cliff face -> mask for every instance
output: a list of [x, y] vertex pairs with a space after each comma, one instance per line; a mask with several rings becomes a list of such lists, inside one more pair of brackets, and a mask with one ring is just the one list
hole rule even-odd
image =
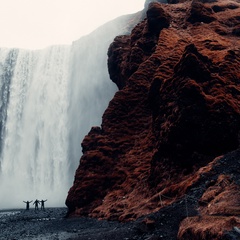
[[[66, 201], [70, 215], [86, 215], [98, 218], [126, 221], [151, 213], [156, 212], [189, 196], [197, 202], [198, 207], [194, 207], [200, 217], [189, 217], [180, 224], [179, 239], [214, 239], [222, 234], [222, 229], [230, 230], [232, 226], [240, 224], [239, 213], [240, 198], [239, 193], [239, 172], [238, 167], [240, 156], [238, 152], [233, 157], [223, 158], [218, 157], [239, 148], [240, 140], [240, 16], [240, 1], [211, 0], [194, 1], [168, 2], [175, 4], [150, 3], [144, 20], [135, 26], [130, 36], [117, 36], [108, 51], [108, 66], [111, 79], [116, 83], [119, 89], [104, 113], [101, 127], [93, 127], [82, 143], [83, 155], [76, 173], [74, 184], [70, 190]], [[206, 223], [215, 221], [222, 225], [221, 232]], [[194, 237], [199, 231], [203, 233], [200, 238]], [[210, 236], [204, 236], [207, 228]], [[227, 208], [230, 202], [232, 210]], [[197, 187], [202, 190], [193, 191]], [[203, 224], [208, 227], [202, 229]]]

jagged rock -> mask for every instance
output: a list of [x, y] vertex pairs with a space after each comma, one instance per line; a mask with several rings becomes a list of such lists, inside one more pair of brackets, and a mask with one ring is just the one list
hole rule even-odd
[[171, 19], [169, 14], [167, 14], [161, 6], [160, 4], [154, 2], [149, 4], [149, 7], [147, 11], [147, 20], [148, 30], [150, 33], [154, 33], [153, 32], [158, 35], [163, 28], [168, 28], [170, 24]]
[[[239, 1], [227, 3], [223, 0], [217, 1], [181, 1], [175, 4], [163, 4], [156, 2], [150, 4], [145, 19], [136, 25], [129, 36], [119, 36], [115, 38], [108, 51], [108, 64], [110, 76], [119, 88], [104, 114], [101, 127], [93, 127], [82, 143], [83, 153], [80, 164], [76, 172], [74, 184], [70, 190], [66, 201], [70, 216], [85, 215], [102, 219], [129, 221], [148, 214], [160, 214], [169, 210], [168, 220], [176, 236], [179, 224], [185, 217], [184, 193], [197, 201], [189, 206], [190, 221], [185, 220], [180, 224], [179, 239], [198, 239], [196, 233], [204, 239], [218, 239], [225, 234], [232, 235], [231, 229], [239, 220], [237, 215], [231, 210], [222, 211], [229, 198], [237, 199], [236, 189], [240, 186], [238, 164], [239, 150], [223, 158], [219, 157], [240, 147], [240, 70], [240, 54], [238, 34], [233, 31], [239, 24]], [[230, 175], [229, 186], [220, 188], [218, 194], [214, 195], [211, 189], [221, 183], [221, 176], [227, 180]], [[216, 218], [209, 218], [209, 212], [216, 214], [223, 214], [225, 218], [220, 221]], [[215, 235], [214, 222], [222, 224], [222, 231]], [[154, 221], [154, 232], [160, 227], [158, 221]], [[213, 204], [211, 208], [202, 205], [201, 201]], [[224, 203], [221, 207], [217, 208], [217, 202]], [[168, 236], [173, 233], [165, 231]], [[201, 211], [201, 217], [196, 215]], [[211, 225], [206, 224], [210, 219]]]
[[190, 14], [187, 20], [188, 21], [192, 23], [196, 23], [197, 22], [201, 23], [201, 22], [205, 23], [209, 23], [215, 20], [215, 16], [214, 18], [212, 14], [212, 9], [206, 6], [201, 2], [197, 0], [193, 0], [192, 3], [191, 7]]

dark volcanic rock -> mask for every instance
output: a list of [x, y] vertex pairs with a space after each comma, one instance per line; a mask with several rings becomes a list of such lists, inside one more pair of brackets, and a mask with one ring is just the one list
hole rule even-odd
[[[218, 157], [239, 148], [240, 142], [240, 52], [238, 35], [240, 3], [236, 1], [226, 2], [221, 0], [217, 1], [181, 1], [175, 4], [163, 4], [156, 2], [150, 4], [144, 20], [136, 25], [130, 36], [119, 36], [115, 38], [108, 51], [108, 64], [110, 76], [119, 88], [104, 114], [101, 127], [93, 127], [82, 143], [83, 151], [81, 163], [76, 172], [74, 184], [70, 190], [66, 202], [69, 209], [69, 215], [85, 215], [102, 219], [129, 221], [148, 214], [163, 214], [165, 208], [172, 212], [168, 220], [175, 232], [171, 234], [161, 227], [162, 232], [166, 231], [165, 240], [171, 235], [176, 237], [180, 222], [188, 216], [177, 210], [175, 204], [179, 204], [180, 209], [184, 209], [184, 193], [196, 202], [191, 208], [192, 218], [188, 223], [188, 218], [182, 222], [179, 232], [179, 239], [220, 239], [224, 231], [215, 234], [214, 224], [207, 225], [208, 220], [219, 225], [229, 232], [234, 225], [239, 226], [239, 221], [236, 202], [232, 202], [236, 211], [222, 211], [229, 198], [239, 199], [236, 193], [239, 186], [237, 166], [239, 151], [220, 162]], [[154, 231], [160, 233], [158, 221], [151, 218], [140, 224], [139, 231]], [[198, 210], [196, 206], [202, 201], [214, 204], [209, 210], [207, 205]], [[210, 214], [220, 214], [223, 218], [209, 218]], [[218, 194], [214, 194], [215, 188], [224, 183], [228, 184], [218, 189]], [[222, 203], [221, 207], [217, 207], [218, 202]], [[217, 166], [221, 166], [221, 170], [217, 170]], [[195, 217], [200, 213], [202, 217]], [[199, 232], [201, 238], [196, 237]], [[225, 197], [221, 197], [221, 191]], [[170, 220], [174, 216], [176, 220]], [[228, 236], [234, 233], [228, 232]]]
[[187, 20], [188, 21], [192, 23], [200, 22], [205, 23], [209, 23], [215, 20], [215, 16], [214, 18], [212, 14], [212, 9], [206, 6], [201, 2], [197, 0], [193, 0], [192, 3], [190, 11], [190, 14]]
[[162, 81], [157, 92], [155, 83], [152, 93], [150, 90], [150, 96], [153, 107], [153, 125], [156, 138], [159, 139], [159, 148], [160, 153], [159, 162], [161, 158], [169, 158], [177, 164], [182, 164], [186, 167], [195, 165], [199, 163], [199, 158], [201, 155], [201, 161], [210, 157], [214, 157], [237, 148], [239, 145], [238, 133], [239, 135], [239, 116], [240, 110], [238, 102], [239, 98], [235, 95], [230, 95], [227, 99], [223, 96], [226, 96], [234, 82], [229, 81], [229, 78], [220, 78], [219, 73], [219, 66], [214, 64], [209, 58], [200, 54], [195, 46], [192, 44], [186, 47], [180, 60], [175, 66], [173, 76], [165, 81], [157, 78], [154, 81]]
[[167, 14], [161, 6], [160, 4], [154, 2], [149, 4], [149, 7], [147, 11], [147, 19], [148, 31], [151, 33], [155, 32], [154, 33], [154, 34], [159, 35], [160, 31], [164, 28], [168, 28], [170, 24], [171, 20], [171, 18], [169, 14]]

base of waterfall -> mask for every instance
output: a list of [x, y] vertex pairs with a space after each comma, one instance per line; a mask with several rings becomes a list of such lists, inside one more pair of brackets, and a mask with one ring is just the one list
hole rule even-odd
[[[122, 223], [115, 221], [99, 220], [85, 217], [73, 218], [66, 218], [67, 208], [47, 208], [44, 210], [35, 211], [34, 209], [27, 210], [23, 209], [0, 210], [0, 240], [55, 240], [140, 240], [177, 240], [177, 235], [179, 228], [179, 223], [183, 218], [183, 214], [187, 205], [182, 201], [179, 202], [165, 208], [160, 211], [138, 219], [134, 221]], [[239, 239], [238, 226], [229, 231], [224, 234], [225, 239], [232, 240]], [[189, 216], [189, 221], [185, 223], [186, 225], [192, 223], [190, 215], [193, 214], [192, 210], [192, 203], [188, 202]], [[209, 219], [205, 226], [209, 225]], [[221, 226], [221, 222], [218, 220], [219, 226]]]
[[46, 240], [50, 239], [59, 240], [75, 240], [79, 239], [84, 240], [91, 239], [100, 240], [117, 239], [128, 239], [134, 237], [136, 233], [132, 224], [130, 223], [122, 223], [109, 221], [105, 221], [83, 217], [81, 218], [65, 218], [67, 212], [67, 208], [47, 208], [44, 210], [35, 211], [34, 209], [27, 210], [23, 209], [0, 210], [0, 240], [12, 239], [23, 240], [31, 239], [38, 240], [42, 239]]

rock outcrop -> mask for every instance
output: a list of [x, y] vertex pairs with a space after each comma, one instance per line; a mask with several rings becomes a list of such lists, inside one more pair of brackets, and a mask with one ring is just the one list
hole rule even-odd
[[239, 37], [240, 21], [240, 1], [199, 1], [174, 1], [164, 4], [156, 1], [149, 4], [146, 14], [146, 18], [135, 26], [130, 35], [116, 37], [110, 47], [108, 53], [109, 58], [108, 63], [110, 77], [117, 85], [119, 89], [104, 113], [101, 127], [93, 127], [82, 143], [83, 155], [76, 173], [74, 184], [70, 190], [66, 202], [69, 209], [69, 215], [85, 215], [98, 218], [125, 221], [134, 220], [145, 215], [155, 213], [182, 201], [188, 196], [196, 201], [191, 216], [186, 214], [176, 224], [180, 225], [178, 239], [219, 239], [234, 227], [240, 227], [239, 208], [240, 204], [239, 185], [239, 168], [240, 155], [238, 150], [227, 157], [218, 157], [239, 148], [240, 142], [240, 41]]

